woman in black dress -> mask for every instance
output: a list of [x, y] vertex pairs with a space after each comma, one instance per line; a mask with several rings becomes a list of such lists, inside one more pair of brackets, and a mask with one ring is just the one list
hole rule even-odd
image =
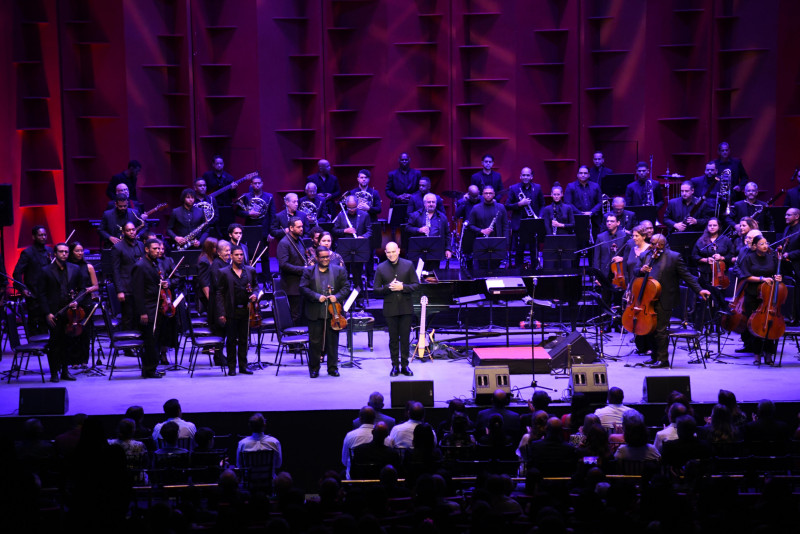
[[[740, 282], [746, 284], [744, 288], [744, 315], [750, 317], [758, 307], [761, 301], [761, 285], [765, 283], [771, 285], [782, 280], [781, 276], [777, 275], [778, 261], [776, 254], [770, 249], [766, 238], [760, 236], [753, 239], [752, 252], [746, 255], [739, 265], [741, 277]], [[742, 353], [752, 353], [756, 355], [754, 364], [761, 365], [761, 355], [763, 352], [766, 364], [772, 364], [773, 358], [776, 352], [777, 345], [776, 341], [760, 338], [753, 335], [748, 328], [742, 335], [744, 347], [735, 351]]]
[[[99, 286], [95, 270], [92, 264], [86, 262], [84, 258], [84, 248], [80, 242], [74, 241], [68, 245], [69, 249], [68, 262], [78, 266], [81, 278], [81, 287], [87, 288], [87, 294], [91, 293], [91, 298], [87, 297], [83, 301], [82, 307], [88, 317], [99, 298], [98, 290]], [[85, 367], [88, 363], [89, 359], [92, 324], [91, 318], [87, 323], [81, 335], [74, 339], [75, 343], [75, 350], [65, 352], [72, 361], [67, 362], [74, 368]]]

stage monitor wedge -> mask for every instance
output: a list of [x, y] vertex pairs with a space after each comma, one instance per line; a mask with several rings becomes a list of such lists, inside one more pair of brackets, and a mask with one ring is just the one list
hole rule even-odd
[[46, 387], [42, 388], [20, 388], [19, 393], [19, 416], [40, 415], [63, 415], [69, 410], [69, 401], [67, 389], [64, 387]]
[[568, 355], [572, 357], [572, 364], [587, 364], [594, 363], [598, 358], [597, 353], [585, 338], [578, 332], [571, 332], [568, 336], [560, 338], [552, 348], [548, 351], [551, 357], [551, 369], [563, 369], [569, 367]]
[[509, 394], [511, 393], [510, 386], [509, 366], [505, 365], [498, 366], [479, 366], [474, 368], [473, 392], [476, 400], [476, 404], [489, 404], [494, 391], [499, 389]]
[[609, 388], [607, 370], [607, 365], [600, 363], [592, 364], [573, 364], [570, 377], [573, 393], [583, 393], [593, 403], [602, 403], [606, 401]]
[[405, 408], [408, 402], [412, 400], [420, 402], [426, 407], [433, 407], [433, 398], [434, 385], [433, 381], [427, 380], [414, 380], [412, 381], [399, 380], [391, 382], [391, 408]]
[[690, 376], [646, 376], [643, 382], [643, 402], [662, 403], [667, 402], [669, 396], [672, 391], [677, 391], [686, 395], [689, 401], [691, 401], [691, 397]]

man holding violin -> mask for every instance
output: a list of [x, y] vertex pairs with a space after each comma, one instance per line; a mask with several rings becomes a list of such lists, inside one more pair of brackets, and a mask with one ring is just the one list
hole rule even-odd
[[51, 376], [50, 382], [58, 382], [62, 380], [73, 381], [77, 379], [68, 372], [67, 361], [65, 357], [66, 351], [75, 344], [69, 341], [79, 339], [67, 337], [66, 329], [68, 325], [66, 314], [69, 310], [77, 310], [80, 299], [75, 297], [83, 288], [79, 269], [76, 265], [66, 262], [70, 251], [66, 243], [58, 243], [55, 248], [55, 261], [43, 269], [39, 283], [38, 292], [39, 304], [48, 326], [50, 334], [47, 347], [47, 353]]
[[349, 295], [350, 289], [347, 272], [345, 268], [330, 264], [331, 252], [327, 247], [319, 246], [316, 250], [317, 265], [304, 269], [299, 290], [306, 300], [305, 315], [308, 321], [309, 334], [309, 356], [308, 361], [310, 378], [319, 377], [320, 360], [323, 347], [327, 355], [328, 376], [340, 377], [338, 369], [338, 354], [339, 332], [346, 323], [343, 319], [341, 304]]
[[161, 320], [156, 320], [161, 289], [169, 289], [169, 282], [163, 278], [166, 276], [161, 270], [158, 262], [163, 244], [159, 239], [151, 238], [146, 241], [144, 248], [144, 254], [134, 265], [132, 272], [132, 287], [137, 289], [130, 294], [133, 300], [134, 317], [138, 318], [138, 324], [141, 331], [144, 344], [142, 358], [142, 378], [162, 378], [163, 374], [157, 370], [160, 350], [159, 344]]
[[[644, 363], [652, 368], [669, 368], [668, 343], [668, 329], [671, 312], [680, 295], [679, 281], [683, 280], [693, 291], [705, 299], [710, 296], [710, 292], [701, 288], [697, 280], [688, 270], [680, 254], [676, 252], [666, 249], [666, 237], [660, 234], [655, 234], [650, 238], [651, 250], [641, 256], [643, 264], [638, 272], [631, 273], [637, 278], [649, 273], [649, 279], [659, 283], [661, 287], [660, 299], [654, 301], [655, 318], [656, 322], [654, 331], [655, 343], [655, 349], [651, 360]], [[661, 255], [651, 264], [652, 254]]]
[[254, 373], [247, 368], [247, 353], [249, 341], [249, 333], [250, 303], [257, 303], [257, 282], [255, 269], [244, 262], [244, 253], [242, 247], [234, 244], [231, 248], [231, 265], [220, 269], [217, 284], [216, 301], [217, 322], [226, 329], [226, 351], [229, 376], [235, 376], [237, 358], [240, 374], [250, 375]]

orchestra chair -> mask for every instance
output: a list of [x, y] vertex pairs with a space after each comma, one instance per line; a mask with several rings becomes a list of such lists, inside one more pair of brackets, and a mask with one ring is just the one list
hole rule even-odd
[[707, 369], [706, 363], [705, 354], [700, 344], [701, 333], [693, 328], [685, 327], [673, 328], [671, 325], [668, 331], [668, 341], [672, 346], [672, 352], [670, 358], [669, 367], [672, 368], [673, 366], [677, 345], [679, 340], [685, 340], [687, 345], [687, 352], [690, 354], [694, 353], [696, 357], [695, 361], [690, 359], [689, 363], [695, 363], [699, 360], [703, 365], [704, 369]]
[[779, 353], [777, 361], [774, 365], [776, 367], [781, 367], [784, 350], [787, 339], [791, 338], [794, 343], [795, 343], [798, 353], [800, 353], [800, 326], [791, 326], [787, 325], [785, 328], [785, 332], [782, 338], [780, 353]]
[[255, 491], [262, 492], [267, 495], [271, 495], [273, 486], [274, 466], [274, 450], [270, 449], [262, 449], [264, 450], [244, 451], [241, 454], [242, 465], [238, 466], [242, 476], [243, 487], [252, 492]]
[[[46, 381], [41, 361], [41, 357], [45, 354], [46, 341], [33, 342], [22, 344], [20, 340], [19, 333], [17, 329], [16, 314], [7, 306], [4, 307], [6, 331], [6, 335], [11, 348], [14, 354], [9, 370], [6, 371], [9, 384], [15, 372], [18, 381], [21, 373], [37, 373], [28, 369], [31, 356], [36, 356], [38, 363], [39, 369], [38, 373], [41, 377], [42, 383]], [[22, 363], [25, 358], [25, 364], [24, 369]]]
[[[221, 356], [225, 345], [225, 341], [223, 337], [211, 335], [206, 335], [195, 330], [189, 317], [189, 312], [186, 302], [182, 301], [178, 306], [177, 312], [181, 323], [184, 327], [188, 326], [188, 331], [184, 331], [184, 336], [188, 336], [192, 344], [189, 356], [189, 364], [188, 371], [191, 378], [196, 368], [197, 360], [204, 349], [213, 349], [217, 356]], [[225, 376], [227, 375], [227, 362], [221, 357], [218, 360], [222, 371]], [[209, 350], [209, 368], [214, 368], [213, 356]]]
[[[256, 342], [257, 362], [250, 364], [249, 367], [261, 369], [272, 364], [268, 362], [262, 362], [261, 357], [261, 351], [265, 335], [270, 333], [270, 340], [274, 339], [276, 332], [274, 313], [274, 303], [271, 299], [272, 294], [264, 292], [257, 304], [260, 308], [259, 312], [262, 318], [260, 325], [256, 330], [249, 332], [256, 335]], [[262, 306], [262, 303], [266, 303], [266, 306]]]
[[[111, 316], [105, 303], [101, 302], [100, 306], [109, 340], [109, 346], [111, 353], [110, 358], [107, 362], [107, 366], [110, 370], [109, 375], [109, 381], [112, 378], [116, 362], [116, 358], [121, 350], [125, 356], [129, 354], [136, 357], [139, 371], [141, 368], [141, 352], [144, 346], [144, 342], [141, 337], [141, 333], [137, 331], [116, 331], [113, 325]], [[138, 337], [131, 336], [135, 332]]]
[[191, 317], [188, 311], [188, 304], [186, 316], [182, 314], [178, 313], [178, 320], [180, 341], [179, 342], [181, 353], [179, 359], [176, 351], [176, 362], [170, 370], [187, 369], [182, 364], [187, 344], [191, 338], [190, 330], [189, 326], [191, 325], [194, 334], [198, 336], [213, 336], [213, 331], [208, 327], [206, 319], [202, 317]]
[[300, 357], [300, 365], [303, 366], [303, 356], [304, 352], [308, 357], [308, 331], [307, 327], [298, 327], [305, 330], [305, 333], [298, 333], [298, 328], [293, 326], [291, 316], [290, 306], [285, 292], [277, 290], [274, 294], [274, 304], [273, 309], [275, 324], [275, 330], [279, 346], [275, 357], [276, 373], [277, 377], [282, 363], [282, 358], [285, 351], [289, 350], [296, 354], [299, 353]]

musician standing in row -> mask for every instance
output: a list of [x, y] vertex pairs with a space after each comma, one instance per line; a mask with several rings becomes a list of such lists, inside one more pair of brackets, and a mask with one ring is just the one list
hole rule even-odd
[[551, 193], [552, 203], [542, 209], [541, 216], [545, 223], [546, 231], [548, 235], [561, 235], [574, 234], [574, 218], [575, 208], [569, 204], [563, 201], [563, 188], [559, 185], [554, 185], [551, 189]]
[[242, 242], [243, 234], [243, 226], [238, 223], [231, 223], [227, 229], [227, 240], [233, 245], [237, 245], [241, 246], [244, 254], [244, 260], [246, 263], [250, 261], [250, 255], [246, 243]]
[[[212, 169], [205, 172], [202, 176], [206, 183], [210, 193], [215, 192], [221, 188], [230, 184], [234, 181], [234, 177], [229, 173], [224, 170], [224, 161], [221, 155], [213, 156]], [[230, 206], [233, 204], [234, 192], [231, 188], [216, 197], [220, 206]]]
[[[408, 221], [406, 229], [409, 237], [424, 237], [439, 238], [442, 242], [441, 246], [445, 251], [445, 259], [448, 260], [452, 258], [452, 253], [448, 245], [448, 237], [450, 236], [449, 225], [446, 215], [442, 212], [436, 210], [437, 198], [433, 193], [427, 193], [424, 198], [424, 203], [425, 207], [423, 211], [412, 214]], [[425, 269], [430, 271], [439, 267], [439, 261], [425, 261]]]
[[744, 187], [744, 199], [733, 203], [731, 207], [730, 213], [726, 218], [726, 222], [728, 226], [735, 226], [737, 221], [744, 217], [750, 217], [759, 222], [759, 228], [763, 230], [773, 229], [773, 225], [767, 209], [766, 211], [767, 203], [756, 198], [759, 192], [757, 184], [753, 182], [748, 182]]
[[[236, 206], [236, 214], [244, 219], [245, 226], [256, 226], [261, 227], [261, 233], [258, 250], [262, 251], [265, 247], [269, 247], [270, 238], [272, 233], [275, 216], [273, 198], [271, 194], [263, 191], [263, 179], [259, 176], [254, 176], [251, 182], [251, 190], [240, 198]], [[261, 282], [267, 281], [271, 274], [269, 253], [265, 252], [261, 257]]]
[[491, 185], [496, 195], [502, 194], [503, 187], [501, 175], [496, 171], [493, 170], [494, 160], [492, 154], [485, 154], [482, 159], [482, 170], [472, 175], [469, 184], [478, 186], [481, 191], [483, 191], [486, 185]]
[[188, 188], [183, 190], [180, 197], [181, 205], [173, 209], [170, 218], [168, 222], [166, 234], [172, 240], [174, 245], [186, 248], [190, 247], [199, 248], [200, 244], [204, 241], [208, 234], [204, 229], [199, 231], [199, 233], [188, 241], [185, 237], [194, 232], [206, 222], [203, 210], [194, 206], [195, 202], [195, 193], [193, 189]]
[[385, 251], [387, 259], [378, 265], [374, 282], [374, 291], [376, 295], [383, 297], [383, 314], [387, 323], [389, 335], [389, 346], [392, 365], [390, 376], [395, 377], [402, 373], [406, 376], [414, 376], [409, 367], [410, 343], [410, 335], [413, 313], [412, 293], [418, 289], [419, 281], [413, 265], [410, 261], [400, 258], [400, 250], [397, 244], [389, 241], [386, 246]]
[[211, 279], [211, 266], [217, 255], [218, 240], [213, 237], [208, 237], [203, 242], [197, 264], [197, 273], [193, 278], [195, 294], [197, 298], [198, 312], [207, 311], [209, 324], [213, 321], [214, 315], [210, 313], [211, 306], [210, 295], [212, 282]]
[[611, 271], [612, 258], [617, 258], [620, 263], [625, 256], [627, 236], [621, 226], [615, 214], [610, 212], [605, 215], [605, 222], [606, 230], [597, 235], [595, 252], [592, 258], [592, 267], [598, 271], [606, 280], [600, 279], [599, 284], [604, 288], [603, 297], [606, 302], [611, 302], [610, 281], [613, 277]]
[[217, 236], [221, 235], [219, 226], [220, 210], [216, 198], [207, 194], [207, 183], [204, 178], [200, 177], [194, 180], [193, 188], [195, 195], [195, 205], [199, 208], [203, 210], [204, 216], [209, 223], [206, 229], [207, 233]]
[[624, 209], [626, 208], [625, 199], [622, 197], [616, 197], [612, 199], [611, 208], [611, 212], [614, 213], [621, 228], [626, 234], [630, 235], [634, 227], [637, 223], [634, 212]]
[[[768, 241], [762, 235], [753, 239], [752, 246], [753, 252], [748, 254], [739, 262], [738, 267], [740, 274], [740, 283], [744, 283], [744, 307], [743, 314], [749, 318], [758, 307], [761, 301], [761, 283], [772, 284], [782, 281], [782, 276], [776, 274], [778, 269], [778, 260], [775, 253], [770, 249]], [[743, 348], [734, 350], [738, 353], [752, 353], [756, 355], [754, 365], [761, 365], [761, 357], [763, 353], [766, 359], [765, 363], [771, 365], [777, 346], [777, 341], [757, 337], [751, 333], [748, 326], [742, 334]]]
[[136, 324], [132, 298], [132, 294], [136, 288], [132, 287], [132, 273], [134, 265], [144, 254], [144, 246], [136, 237], [136, 230], [135, 223], [129, 222], [123, 226], [123, 239], [117, 242], [111, 250], [112, 278], [117, 299], [121, 308], [121, 321], [123, 330], [132, 330], [136, 328]]
[[[431, 180], [427, 177], [424, 176], [419, 179], [419, 186], [417, 192], [410, 196], [407, 207], [407, 213], [409, 217], [416, 212], [424, 210], [424, 196], [431, 192]], [[437, 194], [437, 210], [444, 212], [444, 207], [443, 200]]]
[[[787, 190], [783, 206], [787, 207], [791, 207], [800, 209], [800, 185], [794, 187]], [[796, 181], [800, 184], [800, 167], [796, 167], [792, 173], [790, 181]]]
[[[694, 196], [694, 189], [690, 181], [685, 181], [681, 184], [680, 193], [680, 197], [669, 200], [664, 216], [664, 224], [669, 227], [678, 232], [694, 232], [703, 231], [711, 215], [706, 203]], [[697, 206], [702, 201], [703, 205]]]
[[[141, 360], [143, 378], [160, 378], [164, 375], [157, 370], [160, 350], [159, 346], [161, 317], [157, 320], [159, 296], [162, 288], [168, 288], [168, 282], [162, 278], [158, 262], [162, 242], [157, 239], [149, 239], [144, 246], [144, 256], [139, 259], [134, 266], [132, 274], [132, 283], [136, 290], [132, 294], [135, 315], [138, 319], [138, 325], [141, 332], [144, 344]], [[154, 331], [154, 321], [156, 326]]]
[[122, 239], [122, 230], [127, 222], [132, 222], [136, 227], [142, 220], [137, 211], [129, 207], [129, 199], [121, 194], [116, 196], [114, 208], [104, 212], [98, 230], [103, 248], [110, 248]]
[[602, 182], [604, 177], [610, 174], [613, 174], [614, 171], [604, 165], [604, 154], [598, 151], [593, 154], [593, 167], [589, 169], [589, 179], [599, 185], [602, 191]]
[[355, 196], [358, 201], [358, 209], [367, 213], [371, 223], [377, 222], [382, 206], [381, 199], [378, 191], [370, 186], [371, 174], [369, 170], [365, 169], [358, 170], [357, 180], [358, 186], [347, 193], [348, 196]]
[[279, 267], [280, 277], [280, 289], [286, 293], [289, 304], [294, 325], [299, 325], [302, 317], [303, 301], [300, 291], [300, 282], [304, 269], [309, 263], [301, 240], [303, 233], [303, 220], [298, 217], [290, 217], [288, 225], [288, 232], [278, 244], [276, 255]]
[[602, 205], [602, 194], [599, 187], [596, 183], [589, 181], [589, 170], [587, 166], [581, 165], [578, 169], [577, 176], [577, 180], [570, 182], [566, 188], [565, 195], [565, 202], [573, 206], [581, 214], [593, 217], [600, 212]]
[[410, 196], [417, 190], [421, 173], [419, 170], [410, 167], [410, 158], [407, 152], [399, 155], [398, 168], [388, 173], [385, 191], [388, 198], [389, 198], [391, 207], [401, 204], [407, 203]]
[[305, 186], [305, 195], [299, 199], [299, 209], [307, 214], [308, 219], [314, 226], [320, 222], [327, 222], [329, 218], [327, 209], [327, 205], [317, 193], [317, 188], [316, 184], [312, 182], [308, 182]]
[[716, 198], [719, 192], [719, 186], [718, 171], [715, 163], [713, 161], [705, 164], [704, 175], [692, 178], [690, 181], [694, 190], [694, 194], [703, 199], [707, 200], [711, 205], [712, 211], [716, 204]]
[[247, 353], [249, 341], [249, 305], [257, 302], [257, 286], [256, 273], [254, 268], [244, 263], [244, 256], [242, 248], [237, 245], [230, 247], [231, 265], [223, 268], [219, 271], [215, 310], [217, 315], [217, 321], [225, 330], [227, 363], [229, 376], [236, 376], [236, 365], [238, 360], [239, 373], [249, 375], [253, 374], [247, 367]]
[[718, 153], [719, 157], [714, 161], [717, 172], [721, 174], [724, 170], [729, 169], [731, 172], [731, 189], [737, 193], [733, 196], [733, 200], [739, 200], [735, 197], [741, 198], [741, 191], [744, 185], [749, 179], [741, 160], [731, 156], [731, 151], [729, 143], [722, 141], [718, 147]]
[[[495, 199], [495, 189], [490, 185], [485, 185], [482, 192], [483, 202], [475, 206], [470, 213], [468, 221], [469, 225], [467, 231], [471, 232], [478, 240], [481, 237], [508, 237], [508, 229], [507, 212], [505, 206], [498, 203]], [[499, 267], [500, 260], [477, 260], [477, 268], [482, 269], [495, 269]]]
[[647, 163], [643, 162], [637, 162], [636, 179], [627, 186], [625, 197], [626, 205], [631, 206], [643, 206], [654, 205], [659, 211], [664, 203], [661, 185], [656, 181], [649, 178], [650, 169]]
[[138, 176], [142, 168], [141, 164], [136, 160], [130, 160], [126, 169], [126, 170], [112, 176], [106, 190], [106, 194], [109, 199], [114, 199], [116, 192], [116, 186], [121, 183], [127, 184], [129, 191], [129, 197], [134, 200], [138, 199], [136, 188]]
[[330, 172], [331, 166], [328, 160], [322, 159], [318, 161], [318, 172], [307, 177], [306, 182], [312, 182], [316, 184], [318, 189], [318, 194], [326, 204], [329, 212], [332, 213], [333, 202], [341, 195], [341, 189], [339, 183], [338, 178]]
[[107, 203], [106, 211], [116, 208], [116, 199], [118, 195], [123, 195], [128, 201], [128, 207], [135, 209], [139, 213], [143, 213], [143, 207], [141, 202], [130, 198], [130, 193], [127, 184], [123, 183], [116, 184], [114, 196]]
[[327, 307], [329, 303], [345, 302], [350, 292], [346, 269], [331, 264], [331, 250], [321, 245], [316, 251], [316, 265], [305, 269], [300, 283], [300, 290], [305, 299], [305, 316], [308, 321], [309, 349], [308, 365], [310, 378], [318, 378], [321, 356], [325, 352], [327, 360], [328, 375], [334, 377], [340, 376], [338, 369], [339, 330], [332, 327], [330, 314]]
[[696, 279], [688, 270], [680, 254], [666, 248], [666, 238], [660, 234], [651, 236], [651, 247], [664, 250], [653, 265], [649, 265], [650, 258], [655, 251], [651, 250], [645, 254], [641, 265], [633, 275], [637, 277], [650, 273], [650, 278], [660, 283], [661, 287], [660, 298], [655, 301], [654, 307], [656, 314], [656, 328], [654, 334], [654, 348], [651, 360], [647, 361], [645, 365], [651, 364], [651, 368], [669, 368], [668, 339], [668, 328], [672, 309], [680, 297], [679, 281], [683, 280], [685, 284], [704, 299], [710, 295], [709, 291], [701, 288]]
[[525, 250], [529, 250], [529, 260], [533, 269], [538, 267], [538, 244], [535, 233], [531, 232], [524, 235], [520, 233], [521, 219], [537, 218], [541, 214], [544, 203], [544, 197], [540, 186], [533, 182], [533, 170], [529, 167], [525, 167], [521, 169], [519, 184], [515, 184], [510, 187], [508, 201], [505, 206], [511, 213], [510, 225], [511, 231], [511, 238], [515, 252], [515, 267], [523, 266]]
[[289, 222], [291, 218], [296, 217], [300, 219], [305, 230], [310, 230], [313, 226], [308, 219], [307, 214], [303, 211], [298, 209], [298, 196], [294, 193], [287, 193], [284, 198], [285, 209], [277, 213], [273, 219], [270, 231], [270, 235], [277, 240], [281, 240], [285, 235], [289, 233]]
[[[355, 196], [347, 196], [345, 205], [346, 210], [339, 213], [333, 222], [333, 234], [336, 239], [345, 238], [353, 238], [366, 239], [371, 244], [372, 227], [369, 216], [367, 213], [358, 209], [358, 201]], [[353, 285], [361, 290], [362, 288], [362, 277], [364, 270], [364, 262], [354, 261], [350, 258], [344, 257], [353, 279]], [[372, 260], [372, 251], [370, 251], [370, 257], [368, 261]]]
[[79, 292], [83, 291], [82, 281], [78, 267], [67, 262], [70, 248], [64, 243], [58, 243], [55, 248], [56, 259], [42, 271], [37, 290], [40, 308], [48, 324], [50, 336], [47, 345], [47, 353], [51, 376], [50, 382], [58, 382], [62, 380], [72, 381], [76, 379], [69, 373], [66, 355], [68, 349], [74, 349], [74, 338], [68, 338], [65, 331], [67, 323], [65, 314], [58, 312], [66, 307], [76, 309], [82, 299], [77, 298]]
[[48, 237], [48, 233], [44, 226], [37, 225], [32, 228], [33, 243], [22, 251], [13, 272], [13, 278], [25, 285], [25, 288], [15, 283], [16, 289], [22, 292], [25, 297], [27, 316], [27, 325], [26, 332], [28, 336], [45, 334], [48, 327], [43, 315], [42, 310], [36, 295], [42, 270], [50, 264], [53, 251], [46, 244]]

